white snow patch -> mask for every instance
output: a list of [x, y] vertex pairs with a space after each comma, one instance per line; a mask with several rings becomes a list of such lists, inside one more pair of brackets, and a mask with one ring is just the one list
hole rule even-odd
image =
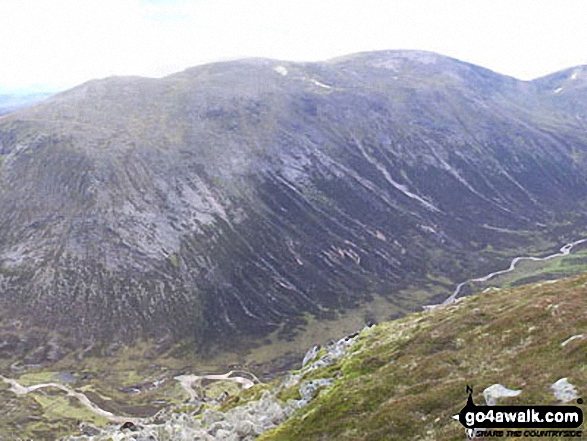
[[577, 334], [579, 335], [574, 335], [566, 340], [562, 343], [561, 344], [562, 347], [566, 346], [567, 344], [576, 339], [581, 339], [587, 337], [587, 335], [581, 334]]
[[328, 89], [332, 89], [332, 87], [323, 83], [320, 82], [314, 79], [311, 79], [312, 83], [316, 85], [317, 86]]
[[576, 80], [578, 76], [578, 72], [574, 72], [571, 76], [571, 80]]
[[287, 76], [288, 74], [288, 70], [283, 66], [278, 66], [274, 68], [274, 71], [283, 76]]
[[561, 87], [557, 88], [554, 92], [556, 94], [560, 93], [563, 89], [563, 87]]

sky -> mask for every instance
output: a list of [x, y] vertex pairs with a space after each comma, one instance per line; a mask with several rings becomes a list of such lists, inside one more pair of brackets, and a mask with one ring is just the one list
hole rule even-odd
[[0, 0], [0, 90], [45, 89], [62, 90], [92, 79], [116, 75], [164, 76], [198, 64], [245, 57], [264, 57], [295, 61], [316, 61], [362, 51], [396, 49], [414, 49], [434, 51], [525, 80], [531, 79], [569, 67], [587, 63], [587, 0], [235, 0]]

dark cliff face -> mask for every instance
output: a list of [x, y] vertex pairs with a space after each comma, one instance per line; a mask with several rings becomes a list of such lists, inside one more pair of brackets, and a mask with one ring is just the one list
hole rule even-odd
[[[489, 246], [499, 250], [514, 246], [509, 229], [532, 230], [579, 213], [587, 191], [585, 160], [587, 149], [582, 107], [571, 98], [558, 102], [548, 81], [523, 82], [434, 54], [415, 52], [376, 52], [323, 62], [303, 64], [256, 59], [201, 66], [162, 79], [114, 78], [86, 83], [36, 106], [0, 119], [0, 301], [5, 315], [80, 337], [116, 338], [166, 334], [221, 338], [228, 334], [266, 333], [305, 311], [321, 316], [356, 305], [376, 293], [390, 295], [402, 287], [426, 282], [431, 274], [459, 278], [479, 264], [477, 251]], [[570, 80], [585, 85], [584, 77]]]

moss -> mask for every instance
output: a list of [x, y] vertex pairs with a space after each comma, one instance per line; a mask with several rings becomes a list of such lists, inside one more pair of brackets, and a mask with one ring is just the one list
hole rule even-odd
[[178, 268], [179, 266], [179, 259], [177, 254], [175, 253], [171, 253], [170, 255], [169, 253], [168, 259], [169, 263], [175, 268]]
[[285, 403], [286, 402], [291, 399], [296, 400], [300, 400], [301, 396], [299, 392], [299, 384], [294, 386], [287, 388], [282, 389], [277, 395], [278, 399]]
[[60, 382], [55, 379], [56, 372], [48, 371], [43, 371], [39, 372], [25, 374], [18, 378], [19, 383], [24, 386], [29, 386], [41, 383], [54, 382]]
[[[466, 384], [475, 387], [475, 401], [482, 404], [481, 390], [495, 382], [524, 392], [508, 403], [550, 404], [555, 401], [548, 387], [561, 377], [568, 377], [584, 396], [587, 391], [587, 342], [580, 338], [562, 347], [563, 341], [587, 328], [584, 306], [587, 300], [587, 274], [567, 280], [501, 290], [462, 299], [455, 305], [415, 314], [364, 330], [346, 356], [327, 366], [306, 374], [302, 381], [324, 378], [335, 378], [333, 386], [322, 390], [309, 405], [295, 412], [290, 420], [261, 438], [265, 440], [388, 440], [421, 439], [450, 440], [463, 438], [462, 427], [449, 418], [464, 405]], [[156, 399], [164, 398], [169, 404], [180, 404], [186, 397], [173, 376], [186, 369], [181, 361], [164, 355], [153, 360], [146, 360], [141, 355], [151, 347], [146, 343], [122, 349], [113, 357], [89, 356], [76, 364], [80, 371], [92, 373], [90, 379], [79, 385], [101, 407], [119, 414], [144, 407]], [[19, 427], [18, 436], [43, 440], [51, 430], [60, 435], [76, 431], [75, 419], [92, 420], [95, 416], [60, 392], [48, 390], [17, 398], [4, 385], [0, 390], [0, 396], [9, 407], [17, 410], [11, 415], [0, 415], [0, 427]], [[253, 386], [224, 401], [219, 410], [224, 411], [261, 398], [264, 391], [273, 390], [279, 381]], [[52, 381], [55, 370], [68, 370], [75, 361], [62, 361], [50, 371], [31, 372], [19, 378], [24, 384]], [[134, 395], [121, 392], [118, 387], [163, 377], [168, 380], [155, 390]], [[299, 398], [298, 385], [280, 391], [278, 398], [283, 401]], [[191, 413], [196, 409], [186, 404], [175, 411]], [[223, 385], [219, 382], [208, 389], [215, 395]], [[15, 419], [14, 415], [32, 415], [32, 420]]]
[[60, 420], [67, 419], [74, 420], [89, 421], [97, 425], [102, 426], [106, 425], [108, 420], [96, 414], [85, 407], [75, 398], [64, 395], [59, 395], [55, 394], [47, 395], [38, 393], [34, 395], [35, 400], [39, 402], [45, 411], [45, 417], [51, 420], [53, 419]]
[[248, 389], [243, 390], [240, 394], [229, 398], [223, 402], [219, 409], [224, 412], [233, 408], [247, 403], [253, 401], [259, 400], [264, 392], [272, 389], [276, 386], [277, 382], [271, 382], [273, 383], [258, 384]]
[[187, 404], [174, 408], [173, 411], [175, 413], [189, 414], [196, 411], [196, 410], [200, 409], [200, 405]]

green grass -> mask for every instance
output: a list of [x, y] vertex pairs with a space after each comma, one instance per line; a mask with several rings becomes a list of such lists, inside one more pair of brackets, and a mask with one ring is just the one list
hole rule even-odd
[[[499, 290], [462, 299], [454, 305], [414, 314], [364, 330], [348, 355], [330, 366], [313, 371], [305, 376], [304, 381], [321, 378], [335, 378], [333, 386], [321, 390], [311, 404], [296, 412], [291, 419], [273, 431], [264, 435], [261, 440], [402, 440], [406, 439], [461, 440], [464, 428], [449, 418], [464, 405], [466, 384], [474, 385], [476, 403], [482, 403], [481, 390], [496, 382], [524, 392], [518, 397], [509, 399], [508, 403], [548, 404], [555, 401], [548, 387], [561, 377], [568, 377], [584, 397], [587, 391], [587, 340], [577, 339], [562, 348], [561, 343], [573, 335], [587, 331], [587, 315], [583, 312], [587, 299], [587, 274], [570, 279]], [[185, 398], [184, 392], [172, 377], [176, 372], [169, 366], [154, 366], [138, 356], [146, 347], [120, 351], [118, 357], [90, 357], [79, 363], [80, 371], [93, 372], [94, 377], [77, 387], [100, 401], [99, 405], [117, 413], [123, 413], [162, 398], [180, 407]], [[2, 431], [41, 440], [48, 433], [75, 433], [77, 419], [103, 425], [105, 421], [59, 391], [45, 390], [16, 398], [5, 385], [0, 387], [0, 397], [12, 411], [0, 416]], [[167, 371], [169, 380], [156, 391], [132, 395], [121, 393], [118, 387], [158, 376]], [[261, 398], [263, 391], [273, 389], [279, 382], [275, 381], [240, 392], [222, 404], [221, 411]], [[26, 384], [53, 381], [54, 370], [27, 373], [18, 379]], [[297, 387], [282, 389], [277, 397], [283, 401], [300, 398]], [[212, 396], [235, 384], [209, 383], [206, 393]], [[582, 253], [561, 260], [560, 265], [574, 266], [585, 257]]]
[[491, 287], [510, 287], [546, 280], [558, 279], [579, 274], [587, 271], [587, 248], [584, 243], [573, 249], [570, 255], [558, 257], [545, 261], [531, 261], [525, 260], [518, 263], [514, 271], [497, 276], [485, 282], [477, 282], [473, 285], [475, 289], [481, 290]]
[[61, 383], [54, 377], [57, 372], [49, 371], [41, 371], [39, 372], [28, 373], [19, 377], [17, 380], [21, 385], [25, 386], [29, 386], [41, 383], [48, 383], [52, 382], [57, 383]]
[[103, 426], [109, 423], [107, 419], [96, 414], [85, 407], [75, 397], [69, 397], [63, 393], [40, 393], [35, 392], [33, 396], [36, 401], [43, 407], [45, 419], [54, 420], [61, 420], [66, 419], [90, 422], [99, 426]]

